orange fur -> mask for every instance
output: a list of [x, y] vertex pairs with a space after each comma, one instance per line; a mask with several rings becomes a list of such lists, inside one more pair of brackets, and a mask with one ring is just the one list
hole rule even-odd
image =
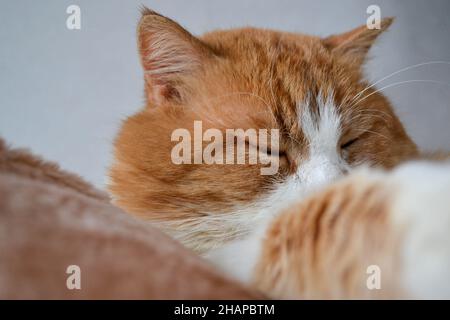
[[[147, 98], [146, 107], [125, 121], [115, 141], [115, 160], [110, 172], [111, 182], [109, 188], [117, 205], [135, 215], [159, 223], [162, 228], [199, 253], [220, 246], [225, 242], [243, 236], [243, 231], [227, 222], [226, 213], [264, 199], [275, 187], [277, 183], [292, 174], [308, 157], [309, 149], [298, 120], [299, 116], [298, 103], [310, 96], [326, 96], [333, 93], [334, 102], [342, 119], [341, 144], [359, 137], [348, 150], [348, 162], [355, 165], [361, 163], [389, 168], [417, 154], [416, 146], [407, 135], [402, 125], [385, 97], [371, 88], [366, 91], [370, 96], [356, 104], [353, 98], [368, 85], [361, 75], [361, 65], [370, 46], [379, 34], [385, 30], [393, 20], [384, 19], [381, 30], [367, 30], [364, 26], [348, 33], [323, 39], [301, 34], [251, 28], [211, 32], [200, 38], [194, 37], [175, 22], [145, 8], [138, 29], [138, 44], [144, 69]], [[171, 162], [170, 153], [174, 143], [170, 141], [171, 132], [179, 127], [192, 131], [193, 120], [202, 120], [204, 128], [263, 128], [280, 130], [281, 168], [276, 176], [261, 176], [258, 165], [176, 165]]]

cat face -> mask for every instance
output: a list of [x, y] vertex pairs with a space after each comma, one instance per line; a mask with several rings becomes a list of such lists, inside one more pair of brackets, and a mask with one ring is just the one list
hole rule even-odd
[[[145, 78], [146, 108], [125, 121], [115, 142], [115, 160], [110, 172], [111, 182], [109, 187], [117, 205], [131, 213], [153, 221], [195, 250], [202, 252], [248, 233], [266, 218], [275, 214], [291, 200], [298, 200], [308, 191], [337, 178], [358, 165], [380, 166], [389, 168], [415, 155], [416, 149], [386, 98], [362, 79], [361, 68], [368, 50], [378, 35], [388, 27], [392, 20], [384, 19], [380, 30], [369, 30], [364, 26], [343, 34], [323, 39], [305, 35], [250, 28], [212, 32], [200, 38], [194, 37], [175, 22], [150, 10], [144, 10], [138, 29], [138, 41]], [[174, 130], [182, 128], [192, 132], [194, 121], [202, 121], [203, 130], [214, 128], [224, 132], [228, 129], [279, 129], [279, 169], [275, 175], [261, 175], [262, 164], [174, 164], [171, 158], [171, 151], [175, 144], [170, 138]]]

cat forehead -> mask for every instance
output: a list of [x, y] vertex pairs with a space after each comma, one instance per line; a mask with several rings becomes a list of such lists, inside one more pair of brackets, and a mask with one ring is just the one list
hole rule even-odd
[[334, 148], [338, 142], [341, 131], [341, 117], [332, 95], [332, 94], [325, 96], [320, 95], [315, 98], [315, 108], [312, 108], [311, 99], [307, 98], [304, 102], [300, 103], [298, 107], [299, 120], [298, 120], [304, 135], [309, 144], [319, 146], [325, 148], [330, 147]]
[[225, 30], [220, 30], [214, 31], [204, 34], [201, 38], [219, 53], [230, 53], [237, 52], [242, 53], [248, 50], [259, 53], [264, 51], [277, 49], [280, 52], [285, 51], [297, 54], [291, 51], [294, 47], [316, 49], [323, 48], [320, 38], [313, 36], [296, 33], [248, 27], [246, 28], [241, 28]]
[[[208, 103], [212, 101], [217, 102], [217, 109], [232, 111], [238, 119], [231, 117], [230, 123], [240, 123], [247, 119], [257, 119], [254, 124], [280, 129], [298, 140], [303, 140], [304, 128], [314, 129], [317, 124], [325, 119], [316, 116], [319, 110], [317, 106], [329, 106], [322, 111], [333, 110], [335, 116], [343, 110], [348, 117], [354, 112], [348, 109], [358, 109], [347, 102], [365, 86], [359, 72], [336, 59], [322, 44], [319, 38], [282, 32], [249, 28], [214, 32], [206, 35], [204, 40], [223, 56], [222, 61], [213, 60], [212, 64], [204, 69], [206, 76], [200, 78], [200, 84], [195, 80], [192, 92], [197, 92], [202, 100]], [[311, 121], [297, 121], [301, 118], [303, 109], [312, 109]], [[308, 127], [307, 123], [314, 124]]]
[[203, 40], [220, 56], [231, 59], [237, 65], [245, 64], [257, 68], [266, 68], [266, 64], [275, 64], [280, 66], [285, 65], [290, 67], [286, 69], [278, 69], [285, 71], [295, 71], [292, 67], [308, 69], [308, 65], [315, 65], [323, 67], [332, 67], [333, 55], [330, 50], [326, 49], [319, 37], [287, 32], [250, 28], [243, 29], [235, 29], [223, 31], [217, 31], [204, 35]]
[[290, 103], [294, 108], [297, 103], [308, 95], [316, 95], [321, 91], [335, 91], [337, 97], [344, 95], [350, 88], [361, 81], [361, 75], [355, 70], [342, 63], [337, 59], [324, 47], [319, 38], [304, 35], [249, 28], [216, 32], [206, 35], [205, 41], [215, 49], [223, 59], [214, 60], [210, 67], [206, 67], [206, 75], [202, 82], [217, 83], [215, 94], [221, 91], [240, 91], [244, 90], [251, 91], [263, 97], [282, 99], [284, 103]]

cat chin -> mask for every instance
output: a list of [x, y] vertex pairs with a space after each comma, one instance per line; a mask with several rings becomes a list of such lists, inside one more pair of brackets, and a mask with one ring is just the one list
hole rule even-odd
[[245, 239], [232, 241], [217, 249], [214, 249], [204, 254], [204, 258], [213, 264], [217, 268], [232, 278], [248, 285], [251, 285], [254, 275], [254, 269], [261, 253], [261, 252], [266, 226], [261, 226]]
[[[203, 256], [218, 268], [234, 278], [246, 284], [251, 284], [254, 274], [254, 269], [258, 261], [266, 231], [272, 220], [286, 209], [293, 205], [302, 201], [311, 194], [319, 191], [329, 183], [343, 174], [334, 175], [332, 179], [322, 179], [319, 181], [312, 179], [304, 180], [300, 172], [299, 174], [292, 176], [275, 187], [274, 191], [245, 209], [241, 210], [239, 214], [233, 213], [228, 216], [241, 217], [238, 222], [235, 218], [236, 227], [245, 230], [245, 237], [224, 243], [219, 244], [216, 248], [206, 251]], [[364, 166], [360, 170], [367, 170]], [[254, 217], [252, 220], [248, 217]]]
[[[318, 191], [323, 187], [325, 182], [321, 180], [321, 184], [315, 183], [302, 182], [299, 176], [292, 176], [287, 180], [279, 184], [271, 194], [244, 210], [239, 215], [233, 214], [229, 216], [238, 216], [247, 218], [241, 221], [239, 228], [245, 228], [246, 232], [245, 237], [224, 243], [213, 249], [207, 251], [203, 253], [203, 257], [227, 274], [237, 280], [247, 284], [251, 284], [254, 276], [254, 269], [257, 264], [267, 229], [274, 218], [286, 209], [295, 204], [300, 202], [313, 193]], [[251, 220], [248, 217], [257, 217]]]

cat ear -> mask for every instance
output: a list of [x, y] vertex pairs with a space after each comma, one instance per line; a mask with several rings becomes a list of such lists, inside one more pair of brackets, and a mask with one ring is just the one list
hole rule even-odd
[[389, 17], [381, 20], [380, 29], [368, 29], [366, 25], [361, 26], [357, 28], [342, 34], [330, 36], [322, 40], [322, 42], [326, 48], [330, 50], [334, 53], [345, 58], [351, 63], [362, 65], [365, 60], [369, 50], [379, 35], [388, 29], [395, 18]]
[[204, 59], [210, 55], [209, 48], [174, 21], [144, 7], [142, 10], [142, 16], [138, 26], [138, 45], [142, 64], [144, 71], [147, 97], [149, 101], [156, 105], [161, 104], [164, 100], [171, 99], [180, 99], [179, 85], [183, 85], [180, 82], [180, 76], [191, 73], [201, 66]]

